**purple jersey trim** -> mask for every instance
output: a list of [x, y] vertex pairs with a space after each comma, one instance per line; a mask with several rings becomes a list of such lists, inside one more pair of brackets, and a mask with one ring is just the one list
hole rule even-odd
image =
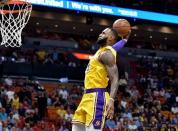
[[112, 46], [116, 51], [116, 52], [120, 52], [118, 51], [123, 48], [126, 43], [126, 41], [122, 40], [120, 40], [120, 41], [116, 43]]

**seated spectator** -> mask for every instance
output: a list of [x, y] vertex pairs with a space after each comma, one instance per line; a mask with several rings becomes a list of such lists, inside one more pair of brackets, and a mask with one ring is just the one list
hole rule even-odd
[[53, 106], [58, 107], [61, 105], [61, 102], [59, 97], [55, 97], [54, 101]]
[[106, 122], [106, 128], [107, 128], [111, 131], [112, 131], [116, 128], [117, 128], [115, 121], [112, 119], [107, 119]]
[[122, 122], [121, 129], [121, 130], [126, 131], [128, 130], [128, 119], [126, 118], [124, 118], [120, 121]]
[[177, 120], [175, 116], [171, 116], [170, 119], [170, 124], [173, 125], [177, 125]]
[[41, 123], [40, 122], [36, 122], [38, 123], [33, 127], [33, 131], [41, 131]]
[[46, 123], [43, 121], [41, 121], [41, 131], [45, 131], [47, 127]]
[[143, 124], [140, 119], [141, 118], [136, 117], [133, 119], [135, 123], [138, 128], [138, 130], [142, 130], [143, 128]]
[[8, 77], [7, 79], [6, 77], [4, 81], [7, 86], [12, 86], [13, 84], [13, 80], [12, 79]]
[[3, 129], [3, 124], [1, 120], [0, 122], [0, 131], [4, 130]]
[[[9, 115], [8, 120], [11, 126], [14, 126], [16, 123], [16, 117], [15, 119], [14, 115], [12, 111]], [[17, 120], [18, 120], [18, 119], [17, 118]]]
[[10, 102], [14, 97], [15, 92], [12, 90], [8, 90], [6, 93], [6, 94], [8, 98], [8, 102]]
[[121, 106], [125, 109], [128, 103], [127, 102], [125, 99], [125, 98], [121, 100]]
[[64, 119], [67, 112], [65, 111], [67, 110], [65, 110], [63, 105], [60, 105], [60, 109], [57, 110], [57, 113], [59, 117], [59, 119]]
[[24, 109], [26, 110], [30, 108], [30, 104], [28, 103], [27, 99], [23, 101], [23, 109]]
[[52, 99], [50, 95], [49, 95], [47, 99], [47, 106], [51, 106], [52, 104]]
[[24, 105], [20, 103], [20, 105], [18, 111], [20, 116], [25, 116], [26, 109], [22, 106]]
[[45, 50], [43, 49], [40, 50], [36, 52], [37, 58], [41, 64], [43, 61], [44, 61], [47, 54]]
[[68, 96], [68, 92], [66, 88], [64, 87], [63, 87], [58, 90], [58, 94], [62, 96], [63, 99], [67, 100]]
[[19, 102], [19, 98], [16, 93], [15, 95], [14, 93], [14, 97], [12, 98], [12, 102], [11, 106], [16, 109], [18, 110], [19, 108], [20, 103]]
[[6, 109], [4, 108], [0, 108], [0, 121], [4, 121], [3, 122], [7, 121], [8, 117], [7, 112], [6, 114]]
[[52, 60], [55, 62], [53, 63], [58, 63], [59, 58], [58, 53], [56, 48], [52, 49], [54, 50], [52, 53]]
[[176, 106], [176, 104], [172, 106], [171, 109], [172, 113], [177, 114], [178, 112], [178, 105], [177, 107], [178, 103]]
[[34, 111], [33, 117], [35, 122], [40, 121], [39, 113], [38, 108], [35, 108]]
[[168, 66], [167, 71], [168, 76], [173, 77], [174, 73], [174, 71], [171, 66]]
[[23, 127], [22, 131], [33, 131], [33, 129], [31, 128], [29, 123], [26, 123], [24, 129]]
[[3, 130], [1, 131], [9, 131], [8, 123], [9, 122], [5, 121], [3, 123]]
[[67, 122], [71, 122], [73, 117], [73, 114], [69, 106], [67, 109], [67, 111], [64, 118]]
[[134, 121], [133, 120], [129, 120], [128, 127], [129, 131], [136, 131], [138, 128]]
[[132, 119], [132, 114], [131, 110], [129, 110], [128, 106], [125, 111], [122, 115], [122, 117], [130, 119]]
[[165, 89], [163, 88], [161, 88], [160, 93], [159, 93], [161, 97], [164, 97], [165, 95]]
[[32, 112], [28, 112], [27, 111], [26, 116], [25, 122], [29, 124], [30, 124], [31, 127], [33, 127], [37, 122], [36, 118], [34, 117], [34, 113]]
[[7, 105], [7, 96], [5, 94], [1, 94], [0, 97], [0, 108], [8, 106]]
[[23, 116], [19, 116], [19, 120], [17, 122], [17, 127], [20, 129], [18, 130], [22, 130], [24, 128], [25, 124], [25, 118]]

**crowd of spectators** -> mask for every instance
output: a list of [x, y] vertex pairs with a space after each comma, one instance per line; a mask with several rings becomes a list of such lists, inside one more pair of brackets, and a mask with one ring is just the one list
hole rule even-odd
[[178, 82], [178, 73], [177, 75], [178, 67], [178, 62], [172, 60], [164, 59], [158, 59], [141, 58], [133, 63], [134, 67], [134, 73], [133, 78], [129, 78], [127, 82], [123, 80], [120, 83], [118, 98], [115, 102], [115, 120], [106, 120], [106, 127], [112, 130], [116, 130], [120, 129], [122, 131], [135, 130], [133, 131], [140, 130], [138, 131], [145, 130], [164, 131], [168, 130], [177, 131], [178, 125]]
[[4, 48], [0, 49], [0, 63], [5, 62], [25, 63], [30, 63], [47, 64], [54, 64], [70, 66], [74, 67], [79, 66], [80, 66], [80, 61], [77, 61], [77, 58], [70, 52], [65, 52], [60, 50], [62, 49], [55, 48], [47, 49], [43, 48], [39, 49], [31, 49], [33, 48], [27, 49], [19, 49], [7, 48]]
[[24, 36], [27, 37], [44, 38], [42, 39], [54, 40], [63, 41], [74, 42], [78, 43], [77, 48], [84, 50], [88, 50], [92, 48], [92, 46], [95, 42], [97, 38], [89, 35], [83, 34], [79, 34], [63, 33], [47, 31], [46, 29], [38, 28], [34, 27], [34, 28], [29, 27], [27, 30], [28, 30], [28, 33], [24, 33]]
[[[172, 60], [162, 59], [157, 59], [141, 58], [136, 61], [132, 62], [133, 67], [132, 71], [133, 75], [129, 78], [121, 78], [119, 82], [120, 84], [118, 94], [115, 100], [115, 114], [113, 120], [107, 119], [105, 125], [105, 131], [126, 131], [159, 130], [164, 131], [168, 130], [177, 131], [178, 125], [178, 76], [177, 72], [178, 68], [178, 62]], [[10, 78], [6, 78], [1, 80], [0, 95], [0, 128], [7, 130], [17, 130], [28, 131], [26, 130], [37, 131], [45, 130], [47, 131], [52, 130], [67, 131], [71, 130], [71, 119], [76, 108], [80, 101], [83, 91], [83, 86], [75, 84], [69, 86], [65, 84], [58, 84], [54, 87], [50, 85], [47, 89], [45, 85], [39, 83], [38, 81], [22, 80], [14, 80]], [[56, 117], [51, 120], [50, 112], [48, 111], [51, 107], [55, 108]]]
[[[53, 40], [64, 41], [73, 42], [77, 43], [77, 45], [76, 49], [93, 52], [94, 51], [97, 49], [97, 45], [94, 43], [96, 43], [97, 35], [96, 37], [87, 35], [68, 34], [49, 32], [41, 29], [36, 28], [32, 30], [29, 27], [30, 32], [34, 32], [32, 34], [28, 33], [24, 36], [31, 37], [41, 38]], [[133, 35], [132, 37], [126, 45], [126, 47], [130, 48], [147, 49], [153, 50], [166, 51], [177, 52], [178, 50], [178, 46], [173, 44], [168, 46], [166, 42], [162, 43], [158, 40], [151, 39], [149, 40], [145, 40], [137, 38], [134, 34], [132, 34]]]
[[[0, 130], [3, 131], [57, 131], [55, 130], [62, 131], [69, 131], [71, 128], [71, 120], [73, 116], [73, 113], [76, 108], [76, 105], [81, 94], [82, 93], [80, 85], [76, 85], [74, 84], [68, 87], [61, 85], [55, 84], [58, 86], [49, 88], [51, 90], [49, 91], [37, 81], [25, 80], [20, 79], [16, 80], [10, 78], [6, 78], [1, 80], [0, 87]], [[51, 121], [50, 116], [51, 114], [48, 113], [48, 108], [53, 107], [57, 109], [55, 113], [56, 117], [55, 121]]]

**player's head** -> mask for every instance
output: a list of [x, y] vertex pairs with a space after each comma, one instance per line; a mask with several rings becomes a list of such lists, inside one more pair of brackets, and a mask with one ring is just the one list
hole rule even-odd
[[118, 34], [117, 33], [114, 29], [110, 28], [106, 28], [106, 30], [105, 28], [99, 36], [96, 43], [100, 45], [101, 46], [110, 45], [111, 46], [116, 42], [118, 38]]

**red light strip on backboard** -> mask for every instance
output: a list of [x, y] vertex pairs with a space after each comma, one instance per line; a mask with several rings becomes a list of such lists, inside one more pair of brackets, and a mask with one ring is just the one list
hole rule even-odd
[[94, 56], [92, 54], [80, 53], [73, 53], [73, 54], [76, 58], [85, 60], [89, 60], [91, 56]]

